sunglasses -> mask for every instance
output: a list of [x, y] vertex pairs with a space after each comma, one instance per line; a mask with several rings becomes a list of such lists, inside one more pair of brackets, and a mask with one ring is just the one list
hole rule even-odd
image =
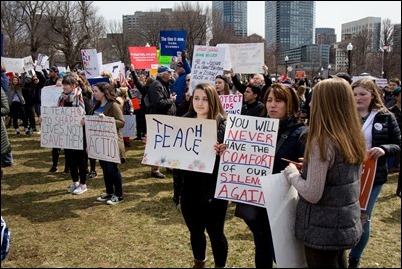
[[190, 82], [190, 79], [186, 79], [186, 82]]

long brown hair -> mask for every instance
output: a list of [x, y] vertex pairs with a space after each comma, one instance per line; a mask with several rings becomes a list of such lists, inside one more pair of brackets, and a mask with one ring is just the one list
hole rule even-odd
[[346, 80], [338, 78], [334, 78], [321, 81], [315, 85], [312, 95], [312, 100], [310, 105], [311, 115], [308, 135], [304, 158], [308, 159], [313, 143], [318, 143], [320, 151], [320, 157], [322, 161], [326, 161], [328, 143], [332, 143], [341, 153], [346, 164], [360, 164], [365, 160], [366, 154], [366, 148], [365, 139], [361, 127], [361, 121], [357, 111], [357, 107], [351, 87]]
[[[99, 90], [104, 93], [105, 99], [109, 102], [116, 102], [121, 105], [119, 101], [115, 98], [117, 97], [115, 93], [115, 91], [113, 87], [110, 83], [104, 82], [99, 82], [94, 85], [94, 86], [98, 87]], [[101, 103], [98, 100], [94, 107], [94, 111], [95, 110], [100, 106]]]
[[[226, 118], [226, 114], [224, 110], [221, 102], [219, 98], [218, 94], [216, 90], [211, 84], [207, 83], [201, 83], [197, 85], [196, 85], [194, 90], [193, 92], [196, 90], [201, 90], [205, 92], [207, 96], [209, 106], [208, 119], [213, 119], [218, 120], [219, 115], [225, 118]], [[193, 102], [190, 102], [189, 112], [194, 113], [196, 113], [193, 106]]]

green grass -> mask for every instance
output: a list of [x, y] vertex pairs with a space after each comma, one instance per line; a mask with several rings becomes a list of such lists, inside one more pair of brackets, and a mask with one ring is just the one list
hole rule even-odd
[[[127, 152], [127, 163], [120, 166], [123, 177], [124, 203], [112, 206], [96, 202], [96, 198], [104, 192], [103, 178], [99, 164], [97, 164], [98, 177], [88, 181], [88, 191], [82, 195], [74, 196], [67, 193], [67, 188], [71, 181], [69, 177], [60, 173], [51, 174], [47, 172], [51, 166], [51, 149], [39, 147], [39, 135], [17, 137], [10, 131], [15, 164], [11, 167], [3, 168], [5, 174], [1, 184], [1, 211], [12, 233], [12, 238], [9, 255], [0, 266], [5, 268], [96, 267], [108, 268], [112, 267], [149, 268], [185, 268], [192, 265], [192, 256], [188, 232], [181, 215], [172, 201], [172, 175], [161, 168], [168, 178], [162, 180], [150, 178], [150, 167], [142, 165], [141, 161], [144, 147], [142, 142], [134, 141]], [[361, 267], [401, 268], [401, 200], [395, 196], [397, 175], [393, 174], [383, 189], [375, 210], [370, 241], [362, 258]], [[229, 244], [229, 254], [227, 267], [254, 267], [254, 249], [252, 236], [244, 222], [234, 216], [234, 205], [230, 204], [225, 229]], [[213, 266], [213, 259], [208, 241], [208, 266]], [[64, 155], [60, 155], [59, 172], [64, 169]]]

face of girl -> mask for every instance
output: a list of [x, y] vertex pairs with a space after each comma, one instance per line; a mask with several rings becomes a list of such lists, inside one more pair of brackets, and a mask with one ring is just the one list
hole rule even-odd
[[373, 98], [370, 92], [366, 89], [360, 86], [354, 88], [353, 91], [356, 104], [359, 111], [368, 111], [370, 105]]
[[218, 77], [215, 81], [215, 87], [218, 92], [219, 95], [220, 93], [220, 92], [224, 90], [225, 83], [224, 80], [223, 80], [219, 78]]
[[19, 79], [17, 78], [13, 78], [12, 82], [13, 80], [13, 84], [17, 85], [18, 83], [19, 85]]
[[105, 95], [97, 86], [94, 86], [93, 89], [93, 97], [98, 101], [102, 101]]
[[275, 96], [272, 90], [271, 90], [268, 96], [267, 102], [266, 103], [266, 107], [268, 114], [269, 117], [275, 119], [283, 119], [287, 115], [286, 108], [286, 103], [283, 101], [285, 100], [277, 99]]
[[62, 85], [63, 91], [66, 95], [67, 94], [71, 93], [75, 87], [75, 85], [65, 84]]
[[192, 98], [193, 107], [195, 111], [197, 114], [197, 118], [201, 118], [206, 119], [208, 118], [209, 106], [208, 98], [206, 94], [203, 90], [199, 89], [195, 89], [193, 93], [193, 100]]

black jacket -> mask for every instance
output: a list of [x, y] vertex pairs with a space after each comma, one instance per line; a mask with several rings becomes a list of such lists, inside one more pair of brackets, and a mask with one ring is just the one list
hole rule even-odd
[[396, 156], [400, 154], [401, 138], [401, 133], [399, 127], [395, 118], [393, 114], [384, 111], [380, 111], [375, 115], [372, 130], [372, 147], [380, 147], [385, 151], [385, 155], [379, 158], [377, 161], [376, 175], [375, 176], [374, 185], [379, 185], [384, 184], [387, 180], [388, 173], [387, 160], [388, 157]]

